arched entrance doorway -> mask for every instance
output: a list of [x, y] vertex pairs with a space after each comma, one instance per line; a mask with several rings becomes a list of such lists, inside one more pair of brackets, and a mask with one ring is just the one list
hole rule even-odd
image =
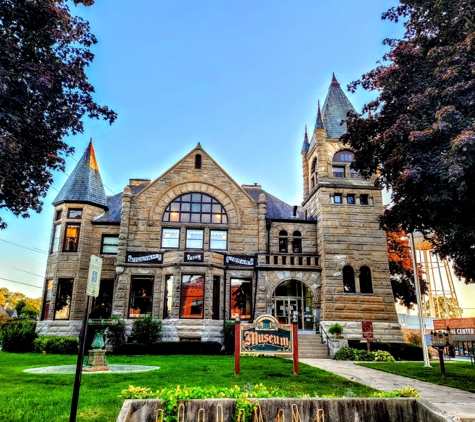
[[289, 280], [278, 285], [275, 289], [272, 298], [273, 315], [282, 323], [288, 324], [292, 323], [292, 316], [296, 311], [298, 316], [298, 329], [311, 330], [314, 328], [313, 301], [312, 293], [306, 285], [298, 281], [293, 280]]

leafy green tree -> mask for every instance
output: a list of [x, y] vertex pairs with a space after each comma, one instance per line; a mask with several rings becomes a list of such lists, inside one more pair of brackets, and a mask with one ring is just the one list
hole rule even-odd
[[[42, 200], [52, 183], [52, 170], [64, 170], [64, 157], [73, 151], [62, 138], [84, 132], [82, 117], [102, 118], [112, 123], [117, 115], [107, 107], [98, 105], [93, 99], [94, 88], [89, 82], [84, 69], [90, 65], [94, 57], [89, 48], [98, 41], [90, 31], [88, 22], [79, 17], [72, 16], [66, 0], [1, 0], [0, 6], [0, 208], [9, 209], [15, 216], [29, 217], [29, 210], [42, 211]], [[75, 4], [82, 3], [87, 6], [93, 4], [93, 0], [74, 0]], [[6, 224], [0, 218], [0, 228], [5, 228]]]
[[26, 301], [25, 300], [21, 300], [16, 303], [14, 310], [15, 309], [16, 310], [19, 317], [19, 318], [32, 319], [36, 319], [39, 313], [39, 310], [34, 309], [28, 305]]
[[407, 232], [419, 231], [424, 234], [441, 258], [451, 257], [456, 275], [465, 278], [466, 283], [475, 283], [475, 220], [472, 213], [475, 208], [475, 14], [475, 2], [471, 0], [400, 0], [400, 4], [383, 14], [383, 18], [395, 22], [404, 20], [405, 34], [401, 40], [391, 39], [383, 41], [391, 48], [383, 63], [348, 86], [351, 92], [359, 86], [366, 90], [378, 92], [378, 98], [364, 106], [361, 114], [349, 113], [347, 134], [341, 140], [350, 145], [355, 152], [353, 167], [365, 177], [377, 174], [377, 185], [391, 189], [392, 206], [385, 210], [380, 222], [384, 229], [393, 230], [401, 226]]

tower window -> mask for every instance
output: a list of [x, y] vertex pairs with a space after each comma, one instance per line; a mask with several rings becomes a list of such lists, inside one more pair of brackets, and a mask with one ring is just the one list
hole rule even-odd
[[351, 205], [355, 204], [356, 200], [355, 199], [355, 194], [348, 194], [347, 197], [347, 204], [351, 204]]
[[77, 252], [78, 248], [79, 237], [80, 229], [80, 224], [67, 224], [65, 232], [63, 248], [63, 252]]
[[344, 150], [346, 151], [340, 151], [335, 154], [332, 161], [335, 162], [352, 162], [354, 158], [354, 153], [350, 151]]
[[369, 203], [368, 196], [367, 194], [364, 194], [360, 195], [360, 204], [363, 205], [368, 205]]
[[55, 305], [54, 318], [56, 320], [67, 320], [70, 318], [71, 304], [74, 280], [72, 279], [58, 279], [57, 290]]
[[372, 282], [371, 272], [370, 268], [366, 266], [362, 266], [360, 269], [360, 273], [359, 277], [360, 281], [360, 292], [363, 293], [373, 293], [373, 289]]
[[347, 293], [355, 293], [356, 291], [355, 286], [355, 282], [354, 269], [350, 266], [347, 265], [343, 267], [343, 282], [344, 292]]
[[338, 178], [344, 178], [345, 176], [345, 169], [346, 168], [342, 167], [333, 166], [333, 177]]
[[67, 218], [70, 219], [81, 219], [82, 217], [82, 209], [69, 209], [68, 212]]
[[334, 203], [337, 204], [342, 204], [342, 194], [336, 193], [333, 198], [334, 199]]
[[361, 178], [361, 177], [360, 173], [353, 169], [350, 169], [350, 178]]

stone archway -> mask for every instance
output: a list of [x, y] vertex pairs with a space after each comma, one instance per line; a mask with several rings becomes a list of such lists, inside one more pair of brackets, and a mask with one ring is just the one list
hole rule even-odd
[[315, 317], [314, 313], [315, 299], [310, 288], [304, 283], [294, 279], [284, 281], [276, 286], [272, 294], [272, 314], [282, 323], [288, 324], [292, 322], [293, 313], [297, 313], [298, 321], [298, 326], [300, 330], [314, 330]]

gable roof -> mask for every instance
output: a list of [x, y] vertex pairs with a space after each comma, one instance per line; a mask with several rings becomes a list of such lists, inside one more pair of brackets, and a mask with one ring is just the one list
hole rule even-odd
[[63, 202], [70, 202], [89, 203], [106, 209], [108, 208], [106, 195], [105, 192], [91, 139], [89, 144], [83, 155], [63, 186], [53, 202], [53, 206]]
[[[341, 87], [334, 74], [333, 73], [332, 81], [326, 98], [323, 107], [322, 114], [323, 121], [322, 123], [327, 132], [327, 138], [339, 138], [346, 133], [346, 122], [342, 126], [341, 121], [347, 119], [347, 113], [349, 110], [356, 111], [351, 103], [346, 96]], [[317, 116], [316, 130], [319, 122], [318, 114]]]

